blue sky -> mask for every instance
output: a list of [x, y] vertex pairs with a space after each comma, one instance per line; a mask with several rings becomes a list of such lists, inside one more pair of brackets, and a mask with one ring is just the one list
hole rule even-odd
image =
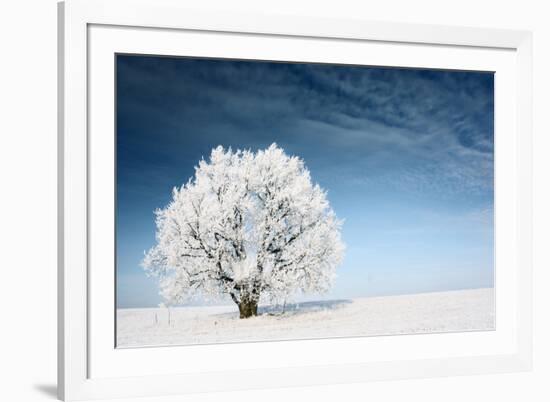
[[333, 290], [322, 298], [344, 298], [435, 291], [493, 286], [493, 156], [494, 78], [492, 73], [327, 65], [119, 55], [117, 59], [117, 307], [150, 307], [161, 302], [155, 279], [146, 276], [140, 265], [143, 255], [155, 242], [154, 210], [165, 206], [170, 200], [172, 187], [184, 184], [193, 174], [195, 165], [217, 145], [258, 150], [275, 142], [289, 154], [301, 156], [310, 170], [313, 180], [327, 190], [329, 200], [338, 217], [344, 219], [343, 239], [348, 249]]

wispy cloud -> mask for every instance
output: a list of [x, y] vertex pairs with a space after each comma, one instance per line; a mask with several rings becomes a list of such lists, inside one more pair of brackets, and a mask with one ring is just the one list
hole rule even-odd
[[[259, 147], [276, 139], [283, 146], [288, 142], [305, 157], [321, 146], [347, 155], [350, 181], [367, 182], [387, 180], [389, 185], [398, 185], [423, 191], [428, 189], [447, 192], [488, 191], [492, 188], [493, 169], [493, 82], [491, 73], [476, 73], [332, 66], [328, 65], [239, 62], [220, 62], [212, 60], [140, 58], [127, 57], [119, 62], [119, 74], [124, 78], [119, 90], [120, 96], [128, 98], [120, 112], [121, 119], [132, 120], [138, 114], [148, 116], [147, 122], [139, 119], [139, 124], [150, 125], [151, 132], [162, 130], [166, 147], [157, 150], [169, 158], [171, 146], [177, 146], [186, 135], [197, 139], [196, 147], [201, 149], [201, 138], [208, 141], [203, 150], [217, 142], [224, 144], [228, 142], [246, 147]], [[332, 161], [323, 156], [327, 168]], [[313, 155], [308, 162], [315, 163]]]

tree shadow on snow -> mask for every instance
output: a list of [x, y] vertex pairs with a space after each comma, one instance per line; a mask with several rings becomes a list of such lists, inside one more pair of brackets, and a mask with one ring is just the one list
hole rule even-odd
[[284, 308], [280, 305], [274, 306], [259, 306], [259, 314], [265, 314], [276, 315], [283, 314], [283, 310], [285, 315], [296, 315], [304, 313], [308, 313], [338, 309], [352, 303], [352, 300], [342, 299], [337, 300], [331, 300], [313, 301], [287, 304]]
[[[259, 316], [263, 315], [287, 317], [323, 311], [334, 310], [341, 308], [352, 303], [352, 300], [342, 299], [330, 300], [312, 301], [296, 303], [291, 303], [284, 305], [275, 305], [259, 306], [258, 311]], [[234, 313], [215, 314], [219, 317], [229, 318], [237, 316], [238, 318], [238, 310]]]

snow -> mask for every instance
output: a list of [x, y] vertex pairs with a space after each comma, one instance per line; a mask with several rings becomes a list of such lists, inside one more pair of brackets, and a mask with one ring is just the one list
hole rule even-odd
[[246, 319], [238, 319], [238, 310], [235, 305], [190, 307], [128, 309], [117, 309], [117, 347], [129, 347], [198, 344], [339, 337], [429, 333], [490, 330], [495, 329], [494, 300], [494, 289], [488, 288], [407, 295], [307, 302], [287, 306], [285, 312], [281, 314], [281, 310], [264, 306], [259, 309], [259, 316]]

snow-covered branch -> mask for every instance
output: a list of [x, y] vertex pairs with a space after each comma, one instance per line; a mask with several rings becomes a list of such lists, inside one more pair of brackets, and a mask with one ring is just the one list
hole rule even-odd
[[208, 161], [201, 160], [195, 170], [195, 177], [180, 188], [174, 188], [172, 202], [163, 209], [156, 211], [157, 243], [145, 256], [143, 265], [148, 272], [160, 278], [161, 292], [169, 303], [179, 303], [192, 296], [213, 297], [228, 295], [239, 307], [242, 317], [255, 315], [260, 297], [281, 301], [296, 292], [321, 292], [329, 289], [335, 276], [335, 271], [343, 258], [344, 248], [340, 233], [342, 223], [337, 219], [328, 202], [326, 194], [319, 186], [312, 183], [309, 172], [300, 158], [286, 155], [282, 149], [274, 144], [267, 149], [256, 152], [226, 149], [219, 147], [213, 150]]

